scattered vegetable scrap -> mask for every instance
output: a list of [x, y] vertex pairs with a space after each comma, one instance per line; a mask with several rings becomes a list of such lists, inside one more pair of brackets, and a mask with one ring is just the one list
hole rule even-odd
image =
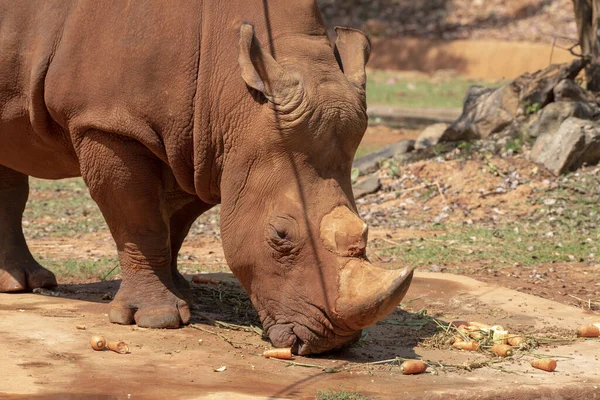
[[460, 328], [461, 326], [465, 326], [465, 327], [469, 325], [470, 324], [466, 321], [453, 321], [449, 324], [457, 328]]
[[593, 325], [583, 325], [578, 328], [577, 334], [579, 337], [590, 338], [599, 337], [600, 335], [600, 330], [597, 326]]
[[453, 343], [452, 347], [463, 350], [472, 351], [477, 351], [479, 348], [479, 343], [475, 340], [471, 340], [473, 341], [458, 341], [454, 343]]
[[105, 349], [106, 345], [106, 340], [103, 336], [98, 335], [94, 336], [90, 339], [90, 344], [93, 349], [97, 351], [101, 351]]
[[557, 365], [557, 364], [556, 360], [547, 358], [543, 358], [545, 359], [537, 359], [533, 361], [532, 361], [531, 365], [535, 368], [550, 372], [554, 371]]
[[130, 352], [128, 347], [124, 342], [120, 341], [114, 341], [112, 342], [108, 342], [107, 347], [110, 350], [116, 352], [120, 354], [126, 354]]
[[515, 347], [519, 347], [525, 341], [523, 337], [521, 336], [509, 336], [507, 339], [508, 344]]
[[268, 358], [287, 359], [288, 360], [293, 358], [291, 347], [289, 348], [278, 348], [267, 350], [263, 352], [263, 357]]
[[224, 372], [227, 368], [226, 366], [222, 366], [218, 368], [216, 368], [215, 367], [214, 372]]
[[405, 375], [419, 374], [425, 372], [428, 366], [426, 363], [420, 360], [407, 360], [402, 363], [400, 368], [402, 373]]
[[116, 352], [120, 354], [126, 354], [130, 352], [128, 346], [124, 342], [120, 341], [113, 341], [108, 343], [104, 337], [100, 335], [94, 335], [90, 340], [90, 344], [93, 349], [97, 351], [102, 351], [106, 349]]
[[493, 343], [498, 344], [506, 344], [507, 342], [508, 335], [508, 331], [504, 330], [503, 327], [499, 326], [494, 326], [489, 329], [492, 331], [492, 337]]
[[76, 329], [81, 330], [86, 330], [86, 326], [84, 325], [76, 325]]
[[494, 344], [491, 349], [493, 353], [500, 357], [508, 357], [513, 355], [513, 351], [511, 346], [506, 344]]

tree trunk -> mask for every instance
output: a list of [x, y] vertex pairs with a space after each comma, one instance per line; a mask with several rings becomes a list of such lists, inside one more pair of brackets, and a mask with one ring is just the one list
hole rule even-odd
[[576, 21], [578, 30], [579, 42], [583, 56], [590, 60], [590, 64], [586, 67], [586, 75], [587, 89], [595, 93], [600, 92], [600, 33], [598, 30], [600, 26], [600, 0], [573, 0]]

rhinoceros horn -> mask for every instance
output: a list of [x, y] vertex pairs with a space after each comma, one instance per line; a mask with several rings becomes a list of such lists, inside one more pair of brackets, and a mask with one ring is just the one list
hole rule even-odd
[[327, 249], [337, 255], [340, 268], [338, 274], [338, 295], [334, 308], [335, 316], [352, 330], [358, 330], [368, 326], [382, 319], [395, 309], [408, 290], [413, 276], [413, 268], [406, 268], [402, 270], [385, 270], [374, 266], [365, 258], [365, 252], [367, 237], [367, 226], [358, 216], [347, 207], [341, 206], [336, 208], [322, 219], [320, 233], [322, 242]]

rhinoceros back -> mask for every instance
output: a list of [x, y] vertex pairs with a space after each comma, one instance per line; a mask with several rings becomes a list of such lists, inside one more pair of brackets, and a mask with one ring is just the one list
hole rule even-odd
[[[202, 1], [192, 0], [173, 3], [169, 1], [138, 2], [118, 1], [113, 2], [52, 0], [19, 2], [0, 0], [0, 84], [0, 163], [34, 176], [56, 178], [79, 175], [77, 156], [75, 149], [77, 138], [92, 129], [127, 136], [144, 144], [165, 161], [182, 153], [186, 136], [191, 136], [199, 61]], [[11, 156], [17, 149], [22, 155], [25, 147], [29, 160]]]

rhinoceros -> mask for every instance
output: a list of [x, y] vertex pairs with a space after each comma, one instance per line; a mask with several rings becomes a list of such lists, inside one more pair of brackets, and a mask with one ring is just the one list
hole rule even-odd
[[370, 41], [361, 31], [340, 27], [333, 47], [315, 0], [195, 0], [115, 1], [77, 0], [0, 0], [0, 292], [14, 292], [56, 286], [55, 276], [35, 261], [25, 242], [20, 220], [28, 197], [28, 177], [56, 179], [81, 176], [102, 213], [116, 243], [123, 278], [119, 290], [109, 307], [110, 322], [157, 328], [176, 328], [190, 321], [190, 287], [177, 268], [177, 254], [193, 222], [200, 214], [221, 203], [220, 223], [224, 253], [231, 270], [245, 288], [272, 343], [303, 355], [339, 348], [358, 340], [361, 330], [388, 315], [405, 295], [412, 278], [412, 269], [385, 270], [372, 265], [366, 256], [367, 226], [358, 215], [351, 184], [351, 162], [367, 126], [365, 87]]

